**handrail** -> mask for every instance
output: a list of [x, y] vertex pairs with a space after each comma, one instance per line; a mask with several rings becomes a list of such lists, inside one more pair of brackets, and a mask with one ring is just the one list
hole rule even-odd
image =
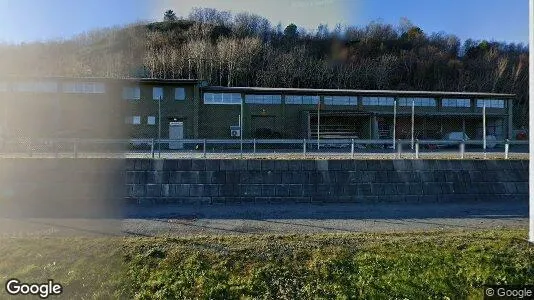
[[[16, 142], [37, 144], [56, 143], [69, 143], [88, 144], [92, 143], [99, 144], [143, 143], [151, 144], [153, 140], [157, 143], [162, 143], [211, 144], [237, 144], [241, 143], [248, 144], [303, 144], [303, 139], [244, 139], [242, 140], [236, 139], [150, 139], [134, 138], [128, 139], [107, 139], [85, 138], [18, 138], [16, 139], [0, 139], [3, 143]], [[305, 142], [311, 144], [317, 144], [318, 141], [321, 144], [376, 144], [380, 145], [387, 144], [392, 144], [391, 139], [354, 139], [350, 138], [338, 139], [324, 139], [305, 139]], [[462, 143], [469, 145], [482, 145], [484, 140], [437, 140], [433, 139], [429, 140], [424, 140], [418, 139], [417, 142], [421, 145], [458, 145]], [[501, 145], [507, 144], [512, 145], [529, 145], [529, 140], [486, 140], [486, 143]], [[398, 139], [396, 142], [403, 145], [412, 143], [411, 139]]]

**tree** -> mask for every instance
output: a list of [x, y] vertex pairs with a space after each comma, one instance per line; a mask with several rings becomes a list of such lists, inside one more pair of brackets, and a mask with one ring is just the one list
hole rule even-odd
[[442, 32], [428, 34], [407, 19], [401, 19], [399, 26], [375, 22], [362, 26], [328, 28], [326, 24], [318, 27], [316, 32], [307, 32], [293, 23], [284, 28], [281, 24], [271, 25], [266, 18], [244, 12], [233, 16], [229, 12], [198, 8], [193, 9], [187, 20], [176, 20], [176, 15], [171, 10], [165, 11], [164, 20], [169, 22], [147, 23], [141, 22], [120, 27], [91, 31], [67, 40], [39, 42], [13, 45], [0, 42], [0, 73], [7, 75], [59, 76], [101, 76], [122, 77], [141, 76], [163, 78], [202, 78], [213, 84], [228, 86], [248, 86], [322, 88], [467, 91], [509, 93], [517, 95], [517, 100], [514, 104], [514, 126], [527, 125], [529, 103], [528, 86], [528, 48], [522, 44], [467, 40], [462, 44], [458, 37]]
[[164, 14], [164, 21], [167, 22], [172, 22], [177, 21], [177, 17], [173, 10], [167, 10]]
[[284, 35], [289, 38], [292, 39], [297, 37], [297, 27], [295, 24], [291, 23], [286, 27], [284, 31]]

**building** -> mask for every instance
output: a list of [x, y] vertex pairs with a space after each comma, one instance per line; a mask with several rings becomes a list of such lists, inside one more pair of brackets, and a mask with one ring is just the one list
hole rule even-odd
[[123, 79], [50, 77], [46, 78], [14, 78], [0, 79], [0, 98], [1, 134], [5, 137], [76, 138], [157, 138], [160, 133], [162, 138], [182, 138], [192, 139], [215, 138], [238, 138], [241, 119], [243, 138], [267, 138], [316, 139], [318, 134], [321, 138], [391, 139], [395, 122], [396, 138], [411, 138], [412, 108], [414, 111], [414, 130], [416, 138], [437, 139], [449, 132], [462, 131], [472, 138], [482, 138], [482, 109], [486, 107], [486, 131], [499, 139], [512, 138], [512, 111], [515, 95], [488, 93], [371, 90], [346, 90], [278, 88], [232, 87], [209, 86], [201, 80], [183, 79]]

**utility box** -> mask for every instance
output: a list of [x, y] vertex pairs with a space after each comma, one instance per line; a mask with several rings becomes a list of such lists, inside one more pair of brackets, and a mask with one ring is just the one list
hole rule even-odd
[[241, 137], [241, 130], [240, 126], [230, 126], [230, 133], [231, 137]]

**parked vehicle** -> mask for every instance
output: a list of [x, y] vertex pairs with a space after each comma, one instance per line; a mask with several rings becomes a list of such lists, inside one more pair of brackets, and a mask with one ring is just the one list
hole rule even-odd
[[516, 129], [518, 130], [513, 130], [513, 134], [512, 135], [514, 139], [519, 140], [527, 140], [528, 138], [528, 131], [525, 129]]
[[[355, 141], [359, 139], [359, 137], [355, 135], [351, 136], [337, 135], [325, 135], [320, 137], [324, 138], [322, 139], [326, 139], [337, 140], [335, 139], [342, 140], [355, 140]], [[324, 147], [329, 148], [338, 148], [340, 149], [345, 148], [349, 148], [351, 147], [351, 143], [331, 143], [327, 144], [324, 144]], [[366, 149], [365, 145], [355, 143], [354, 148], [357, 149]]]
[[[459, 142], [457, 143], [445, 143], [436, 145], [437, 148], [441, 148], [456, 147], [459, 143], [463, 141], [467, 141], [472, 140], [463, 132], [450, 132], [445, 134], [442, 140], [452, 142]], [[497, 144], [497, 138], [493, 135], [486, 135], [486, 149], [493, 149]], [[482, 144], [478, 145], [469, 145], [469, 144], [465, 147], [473, 147], [480, 148], [484, 146]], [[479, 139], [482, 140], [482, 138]]]
[[463, 132], [450, 132], [446, 134], [445, 134], [442, 139], [443, 141], [454, 142], [459, 142], [457, 143], [446, 143], [434, 145], [438, 148], [446, 148], [453, 147], [463, 141], [467, 141], [471, 139]]
[[486, 138], [486, 147], [487, 149], [491, 149], [495, 148], [497, 144], [496, 142], [497, 140], [495, 136], [493, 135], [487, 135]]

